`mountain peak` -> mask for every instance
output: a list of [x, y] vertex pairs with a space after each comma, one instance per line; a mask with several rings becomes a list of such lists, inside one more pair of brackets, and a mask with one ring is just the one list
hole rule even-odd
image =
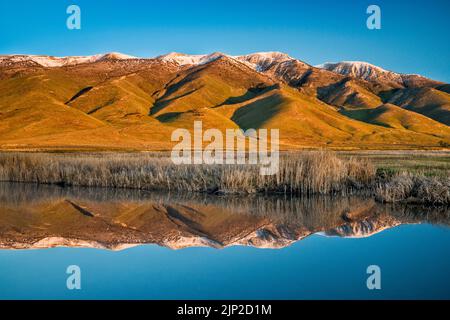
[[214, 52], [210, 54], [198, 55], [192, 55], [174, 52], [156, 57], [161, 60], [176, 63], [179, 65], [198, 65], [205, 64], [223, 57], [233, 59], [243, 63], [256, 70], [261, 71], [266, 69], [275, 63], [280, 63], [285, 61], [294, 60], [288, 55], [281, 52], [261, 52], [240, 56], [232, 56], [219, 52]]
[[99, 54], [87, 56], [71, 56], [59, 57], [44, 55], [30, 55], [20, 54], [0, 56], [0, 61], [6, 60], [12, 63], [23, 62], [33, 62], [44, 67], [58, 67], [88, 63], [99, 61], [108, 60], [117, 60], [134, 59], [138, 58], [124, 54], [116, 52], [111, 52], [104, 54]]
[[402, 86], [431, 86], [439, 84], [440, 82], [432, 80], [416, 74], [405, 74], [389, 71], [367, 62], [359, 61], [343, 61], [334, 63], [330, 62], [315, 66], [323, 69], [346, 76], [362, 79], [367, 81], [385, 83], [389, 85]]
[[365, 80], [373, 80], [381, 75], [390, 75], [395, 78], [398, 74], [391, 72], [367, 62], [359, 61], [343, 61], [341, 62], [329, 62], [316, 66], [316, 67], [324, 69], [347, 76], [351, 76], [364, 79]]
[[[206, 64], [221, 58], [227, 58], [242, 63], [259, 72], [267, 72], [275, 68], [278, 74], [282, 74], [284, 78], [293, 77], [294, 82], [300, 78], [298, 73], [310, 68], [309, 65], [282, 52], [274, 51], [267, 52], [258, 52], [245, 55], [235, 56], [225, 54], [221, 52], [215, 52], [208, 54], [196, 54], [192, 55], [177, 52], [173, 52], [156, 57], [158, 60], [177, 64], [179, 66], [193, 66]], [[402, 87], [435, 86], [443, 83], [436, 81], [414, 74], [404, 74], [392, 72], [364, 61], [343, 61], [341, 62], [329, 62], [315, 66], [317, 67], [338, 74], [368, 81], [380, 83], [388, 87]], [[50, 68], [55, 67], [72, 66], [85, 63], [93, 63], [99, 61], [111, 61], [137, 59], [143, 59], [117, 52], [109, 52], [109, 53], [84, 56], [74, 56], [58, 57], [46, 55], [28, 55], [24, 54], [4, 55], [0, 55], [0, 64], [5, 65], [14, 65], [41, 66]], [[291, 83], [292, 79], [284, 79]]]
[[115, 60], [122, 60], [135, 59], [139, 59], [136, 57], [124, 54], [117, 52], [111, 52], [102, 55], [98, 55], [96, 56], [101, 56], [101, 58], [97, 60], [108, 60], [106, 59]]
[[172, 62], [177, 64], [181, 66], [188, 65], [199, 65], [207, 63], [228, 55], [219, 52], [215, 52], [210, 54], [196, 55], [192, 55], [181, 53], [176, 52], [172, 52], [165, 55], [158, 56], [157, 59], [168, 62]]
[[268, 69], [273, 65], [287, 61], [295, 60], [286, 53], [278, 52], [258, 52], [256, 53], [250, 54], [242, 56], [234, 57], [238, 60], [247, 64], [257, 71], [264, 71]]
[[250, 54], [244, 56], [251, 56], [264, 58], [271, 59], [278, 59], [276, 60], [285, 59], [293, 59], [287, 54], [282, 52], [274, 51], [271, 51], [267, 52], [257, 52]]

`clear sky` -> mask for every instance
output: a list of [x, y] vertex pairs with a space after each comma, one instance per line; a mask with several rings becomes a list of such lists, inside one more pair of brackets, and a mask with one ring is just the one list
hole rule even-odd
[[[263, 51], [282, 51], [313, 65], [329, 61], [356, 60], [370, 62], [390, 70], [406, 73], [417, 73], [439, 80], [450, 82], [450, 22], [450, 0], [423, 1], [415, 0], [334, 0], [257, 0], [228, 0], [224, 1], [210, 0], [189, 1], [185, 0], [156, 1], [130, 0], [126, 1], [104, 0], [44, 0], [12, 1], [0, 0], [0, 54], [18, 53], [56, 55], [86, 55], [116, 51], [137, 56], [150, 57], [174, 51], [193, 54], [208, 53], [218, 51], [235, 55]], [[82, 16], [82, 30], [69, 30], [66, 26], [66, 8], [71, 4], [80, 5]], [[381, 6], [382, 30], [369, 30], [366, 26], [366, 9], [371, 3]]]

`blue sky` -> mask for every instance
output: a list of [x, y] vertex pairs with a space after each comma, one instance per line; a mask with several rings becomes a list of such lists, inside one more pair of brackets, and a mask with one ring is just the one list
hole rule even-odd
[[[328, 61], [355, 60], [367, 61], [391, 70], [407, 73], [417, 73], [439, 80], [450, 82], [450, 34], [447, 29], [450, 16], [450, 0], [425, 1], [411, 0], [382, 1], [376, 0], [331, 1], [323, 0], [296, 0], [222, 1], [208, 0], [190, 1], [172, 0], [168, 1], [58, 0], [0, 1], [0, 54], [25, 53], [29, 54], [68, 55], [85, 55], [116, 51], [138, 56], [150, 57], [173, 51], [195, 54], [218, 51], [230, 54], [242, 54], [260, 51], [281, 51], [314, 65]], [[71, 4], [79, 5], [82, 12], [82, 30], [68, 30], [66, 26], [66, 7]], [[382, 30], [369, 30], [366, 26], [366, 8], [371, 4], [380, 5], [382, 12]]]

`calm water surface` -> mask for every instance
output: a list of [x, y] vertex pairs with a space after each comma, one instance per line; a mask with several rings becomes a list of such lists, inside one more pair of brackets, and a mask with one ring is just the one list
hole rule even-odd
[[[449, 230], [450, 214], [447, 209], [380, 205], [370, 199], [352, 198], [320, 198], [308, 199], [273, 197], [218, 197], [158, 194], [132, 191], [66, 188], [2, 183], [0, 190], [0, 299], [263, 299], [369, 299], [450, 298], [450, 234]], [[70, 265], [81, 266], [82, 290], [66, 289], [66, 268]], [[377, 264], [381, 269], [381, 290], [368, 290], [366, 267]]]

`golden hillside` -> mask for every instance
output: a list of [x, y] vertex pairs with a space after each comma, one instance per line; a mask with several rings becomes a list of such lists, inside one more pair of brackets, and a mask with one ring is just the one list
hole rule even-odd
[[385, 84], [366, 81], [315, 68], [299, 62], [291, 63], [285, 55], [280, 63], [267, 64], [267, 71], [253, 67], [254, 57], [239, 59], [217, 54], [215, 58], [200, 64], [184, 65], [162, 59], [120, 59], [110, 56], [93, 62], [47, 68], [30, 61], [0, 65], [0, 149], [22, 149], [169, 150], [174, 144], [169, 139], [174, 128], [192, 128], [194, 121], [201, 120], [204, 128], [217, 128], [221, 130], [235, 128], [280, 129], [281, 149], [316, 148], [438, 148], [450, 142], [449, 109], [450, 95], [442, 90], [428, 87], [410, 88], [390, 88]]

